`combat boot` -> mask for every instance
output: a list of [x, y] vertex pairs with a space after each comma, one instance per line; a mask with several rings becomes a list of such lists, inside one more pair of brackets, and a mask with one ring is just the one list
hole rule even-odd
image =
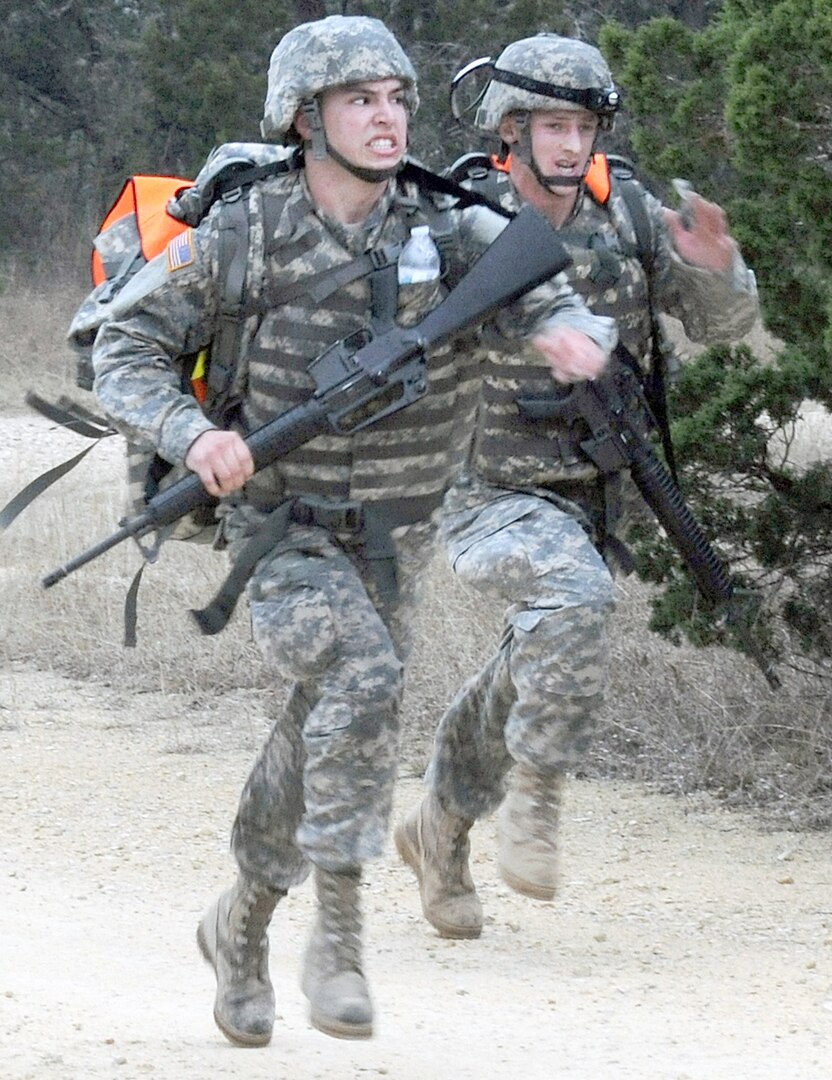
[[473, 821], [445, 811], [434, 794], [428, 794], [417, 808], [395, 828], [394, 837], [399, 855], [415, 872], [419, 885], [423, 914], [442, 937], [468, 939], [480, 937], [483, 924], [482, 908], [468, 866], [470, 847], [468, 836]]
[[318, 912], [305, 956], [302, 989], [310, 1003], [310, 1020], [314, 1027], [329, 1035], [340, 1038], [369, 1038], [372, 1034], [373, 1011], [361, 963], [361, 917], [359, 899], [360, 870], [356, 869], [345, 873], [333, 873], [316, 866], [315, 877]]
[[214, 969], [217, 981], [214, 1015], [215, 1022], [230, 1042], [247, 1047], [264, 1046], [270, 1041], [274, 1023], [275, 997], [269, 974], [267, 929], [276, 904], [287, 893], [271, 888], [241, 873], [234, 885], [217, 899], [206, 912], [197, 928], [197, 941], [203, 957]]
[[536, 899], [550, 900], [554, 897], [558, 883], [558, 828], [564, 777], [562, 773], [542, 773], [518, 762], [510, 773], [509, 790], [498, 813], [499, 867], [504, 881], [515, 891]]

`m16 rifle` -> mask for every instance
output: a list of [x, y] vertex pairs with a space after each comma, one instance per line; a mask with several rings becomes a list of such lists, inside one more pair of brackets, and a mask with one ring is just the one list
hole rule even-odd
[[[425, 358], [429, 349], [474, 326], [564, 269], [571, 261], [556, 232], [539, 212], [527, 206], [511, 219], [500, 234], [440, 304], [409, 329], [395, 326], [376, 336], [364, 330], [330, 347], [308, 367], [316, 388], [308, 400], [272, 420], [246, 437], [257, 472], [318, 435], [333, 432], [349, 435], [399, 411], [429, 392]], [[137, 539], [168, 526], [194, 510], [213, 501], [196, 474], [190, 474], [154, 495], [141, 513], [123, 521], [117, 531], [46, 575], [41, 582], [47, 589], [130, 537]]]
[[771, 663], [752, 636], [748, 623], [748, 606], [735, 586], [727, 567], [714, 550], [686, 503], [673, 477], [657, 455], [645, 432], [653, 420], [635, 363], [620, 344], [614, 354], [609, 370], [598, 379], [574, 384], [562, 395], [517, 399], [521, 415], [533, 421], [558, 419], [582, 432], [580, 447], [602, 476], [608, 477], [628, 471], [645, 502], [679, 554], [705, 601], [723, 616], [725, 625], [738, 639], [740, 646], [756, 663], [773, 690], [781, 685]]

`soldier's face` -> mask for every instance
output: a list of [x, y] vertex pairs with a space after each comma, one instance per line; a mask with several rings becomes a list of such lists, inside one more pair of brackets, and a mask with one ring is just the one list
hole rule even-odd
[[541, 110], [532, 113], [530, 119], [530, 131], [533, 156], [543, 176], [582, 177], [588, 163], [598, 130], [599, 120], [595, 114], [587, 110]]
[[330, 145], [354, 165], [373, 169], [386, 169], [396, 166], [406, 152], [407, 140], [408, 114], [402, 82], [396, 78], [358, 83], [329, 90], [322, 95], [321, 109], [325, 132]]

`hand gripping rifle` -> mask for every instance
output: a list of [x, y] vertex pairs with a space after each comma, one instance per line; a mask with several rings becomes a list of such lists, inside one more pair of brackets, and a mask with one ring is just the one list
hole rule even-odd
[[[411, 328], [394, 327], [374, 337], [367, 329], [336, 343], [308, 366], [316, 388], [308, 399], [251, 433], [246, 439], [256, 472], [317, 436], [326, 433], [350, 434], [381, 420], [423, 397], [428, 391], [426, 352], [483, 320], [567, 267], [570, 259], [556, 233], [541, 214], [526, 206], [509, 223], [445, 299]], [[171, 524], [198, 507], [213, 502], [196, 474], [190, 474], [155, 495], [140, 514], [122, 521], [118, 530], [45, 576], [41, 582], [46, 589], [130, 537], [137, 539]]]
[[608, 371], [596, 380], [575, 384], [564, 395], [517, 399], [521, 415], [530, 420], [561, 420], [570, 426], [580, 425], [586, 436], [580, 440], [581, 449], [605, 477], [628, 470], [641, 495], [676, 549], [695, 581], [700, 594], [714, 609], [723, 610], [726, 624], [739, 640], [741, 647], [758, 665], [772, 689], [780, 688], [780, 680], [750, 633], [746, 607], [735, 589], [728, 570], [711, 546], [687, 505], [671, 474], [658, 457], [638, 423], [640, 417], [652, 422], [652, 416], [633, 359], [619, 345]]

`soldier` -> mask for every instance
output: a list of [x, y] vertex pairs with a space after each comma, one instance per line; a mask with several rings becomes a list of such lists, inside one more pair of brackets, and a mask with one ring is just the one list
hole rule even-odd
[[[555, 895], [558, 878], [558, 820], [565, 772], [579, 763], [589, 744], [604, 691], [608, 664], [607, 618], [614, 605], [611, 567], [627, 556], [619, 540], [622, 477], [602, 478], [582, 452], [571, 429], [556, 419], [528, 421], [521, 414], [516, 399], [549, 393], [540, 361], [526, 350], [512, 359], [493, 353], [486, 368], [477, 427], [466, 470], [445, 501], [442, 532], [452, 567], [461, 580], [506, 604], [505, 631], [495, 655], [456, 695], [438, 726], [423, 801], [395, 829], [396, 848], [417, 874], [424, 916], [444, 937], [475, 938], [482, 932], [482, 910], [468, 866], [470, 826], [499, 806], [499, 870], [505, 881], [520, 893], [547, 901]], [[488, 62], [489, 80], [475, 116], [475, 127], [502, 140], [501, 153], [487, 169], [478, 162], [469, 183], [511, 210], [530, 202], [558, 228], [573, 259], [569, 279], [594, 312], [615, 317], [627, 361], [645, 371], [650, 364], [659, 312], [679, 317], [691, 339], [709, 343], [734, 340], [749, 330], [758, 312], [755, 281], [728, 232], [721, 208], [692, 194], [689, 220], [662, 206], [635, 181], [612, 175], [604, 157], [593, 153], [599, 133], [611, 129], [620, 98], [601, 53], [586, 43], [547, 33], [508, 45], [495, 64]]]
[[[217, 978], [214, 1018], [230, 1042], [246, 1046], [266, 1045], [272, 1036], [275, 1000], [268, 967], [268, 927], [276, 904], [313, 869], [318, 911], [305, 956], [302, 984], [314, 1026], [333, 1036], [355, 1038], [371, 1036], [373, 1009], [362, 969], [359, 889], [362, 866], [383, 851], [397, 762], [399, 703], [415, 577], [430, 556], [431, 518], [451, 480], [463, 399], [453, 350], [439, 348], [427, 359], [431, 393], [402, 412], [351, 436], [323, 435], [257, 475], [242, 435], [308, 396], [313, 387], [306, 365], [330, 345], [369, 325], [410, 324], [437, 304], [446, 290], [435, 269], [429, 280], [391, 285], [375, 276], [418, 225], [445, 232], [445, 256], [470, 266], [504, 223], [483, 207], [455, 208], [413, 181], [404, 164], [409, 116], [418, 104], [415, 72], [396, 40], [375, 18], [334, 16], [295, 27], [278, 43], [270, 62], [263, 137], [301, 144], [296, 165], [276, 177], [254, 183], [246, 197], [250, 225], [245, 362], [237, 418], [229, 431], [219, 428], [180, 387], [176, 359], [211, 342], [221, 314], [216, 278], [217, 252], [228, 203], [219, 203], [200, 226], [179, 238], [124, 289], [96, 341], [93, 359], [97, 399], [124, 433], [194, 471], [221, 502], [223, 536], [238, 566], [249, 538], [273, 527], [271, 550], [256, 563], [247, 588], [254, 637], [266, 660], [289, 676], [293, 689], [244, 786], [231, 837], [239, 876], [207, 911], [198, 928], [198, 944]], [[520, 338], [532, 334], [556, 377], [567, 381], [599, 374], [615, 338], [613, 320], [593, 316], [560, 277], [499, 314], [491, 328]]]

